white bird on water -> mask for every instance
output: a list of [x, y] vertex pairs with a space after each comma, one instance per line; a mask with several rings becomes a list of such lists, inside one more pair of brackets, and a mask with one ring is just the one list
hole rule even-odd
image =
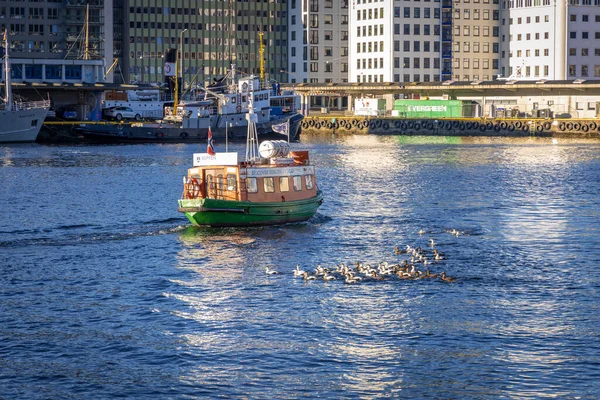
[[269, 266], [266, 266], [265, 269], [266, 274], [271, 275], [279, 274], [279, 272], [275, 270], [271, 270]]

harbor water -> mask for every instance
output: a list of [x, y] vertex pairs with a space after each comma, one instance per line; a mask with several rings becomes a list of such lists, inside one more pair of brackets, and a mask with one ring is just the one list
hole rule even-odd
[[[41, 145], [0, 145], [0, 399], [158, 398], [165, 399], [220, 398], [284, 399], [295, 398], [520, 399], [527, 398], [598, 399], [600, 390], [600, 141], [525, 138], [517, 139], [328, 135], [304, 138], [292, 148], [309, 149], [325, 199], [316, 216], [306, 223], [247, 229], [192, 228], [176, 206], [193, 152], [205, 152], [206, 145], [45, 146]], [[457, 281], [382, 279], [349, 285], [340, 280], [306, 282], [291, 273], [298, 263], [305, 271], [345, 263], [396, 263], [407, 258], [394, 252], [409, 245], [431, 251], [431, 242], [447, 259], [429, 263], [432, 274], [445, 272]], [[229, 145], [230, 149], [245, 153], [241, 144]], [[267, 276], [266, 265], [281, 273]]]

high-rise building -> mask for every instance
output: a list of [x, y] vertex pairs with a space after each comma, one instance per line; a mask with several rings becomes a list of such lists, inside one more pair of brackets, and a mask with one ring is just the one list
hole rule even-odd
[[348, 40], [349, 36], [348, 27], [348, 0], [310, 0], [306, 1], [296, 0], [289, 0], [289, 14], [288, 18], [289, 32], [289, 51], [288, 66], [286, 71], [290, 82], [330, 83], [348, 82]]
[[512, 76], [522, 79], [546, 79], [550, 80], [581, 79], [592, 77], [600, 77], [600, 46], [594, 43], [600, 38], [598, 27], [600, 20], [600, 0], [501, 0], [501, 76], [506, 77]]
[[[84, 82], [103, 81], [105, 63], [112, 63], [113, 47], [113, 5], [112, 1], [96, 0], [80, 0], [14, 1], [0, 0], [0, 29], [7, 32], [11, 65], [11, 76], [13, 81]], [[76, 62], [70, 60], [81, 60]]]
[[352, 3], [349, 13], [350, 17], [349, 81], [354, 82], [425, 82], [441, 80], [441, 17], [442, 7], [439, 1], [427, 1], [410, 3], [387, 0], [357, 0]]
[[123, 76], [124, 82], [159, 83], [164, 81], [164, 53], [169, 48], [178, 49], [179, 68], [187, 85], [211, 81], [226, 74], [232, 63], [242, 73], [260, 75], [259, 45], [259, 32], [263, 32], [265, 79], [278, 79], [281, 75], [280, 70], [287, 68], [288, 35], [287, 28], [287, 4], [283, 2], [223, 1], [169, 0], [123, 0], [124, 16], [122, 36], [129, 39], [122, 41]]
[[453, 58], [452, 73], [452, 79], [456, 81], [486, 81], [494, 79], [498, 73], [499, 65], [499, 0], [454, 0], [453, 4], [452, 25], [453, 48], [452, 53]]

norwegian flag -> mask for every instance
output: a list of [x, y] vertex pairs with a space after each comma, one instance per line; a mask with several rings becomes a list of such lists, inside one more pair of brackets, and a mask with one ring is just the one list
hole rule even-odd
[[215, 154], [212, 132], [210, 126], [208, 128], [208, 136], [207, 153], [212, 156], [216, 155]]

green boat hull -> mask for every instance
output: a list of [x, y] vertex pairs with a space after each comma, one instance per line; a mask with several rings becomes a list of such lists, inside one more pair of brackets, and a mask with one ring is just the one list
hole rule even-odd
[[193, 225], [220, 227], [273, 225], [304, 221], [308, 220], [313, 216], [323, 201], [322, 191], [318, 191], [317, 196], [310, 199], [295, 201], [260, 203], [211, 199], [179, 199], [179, 211], [184, 213]]

